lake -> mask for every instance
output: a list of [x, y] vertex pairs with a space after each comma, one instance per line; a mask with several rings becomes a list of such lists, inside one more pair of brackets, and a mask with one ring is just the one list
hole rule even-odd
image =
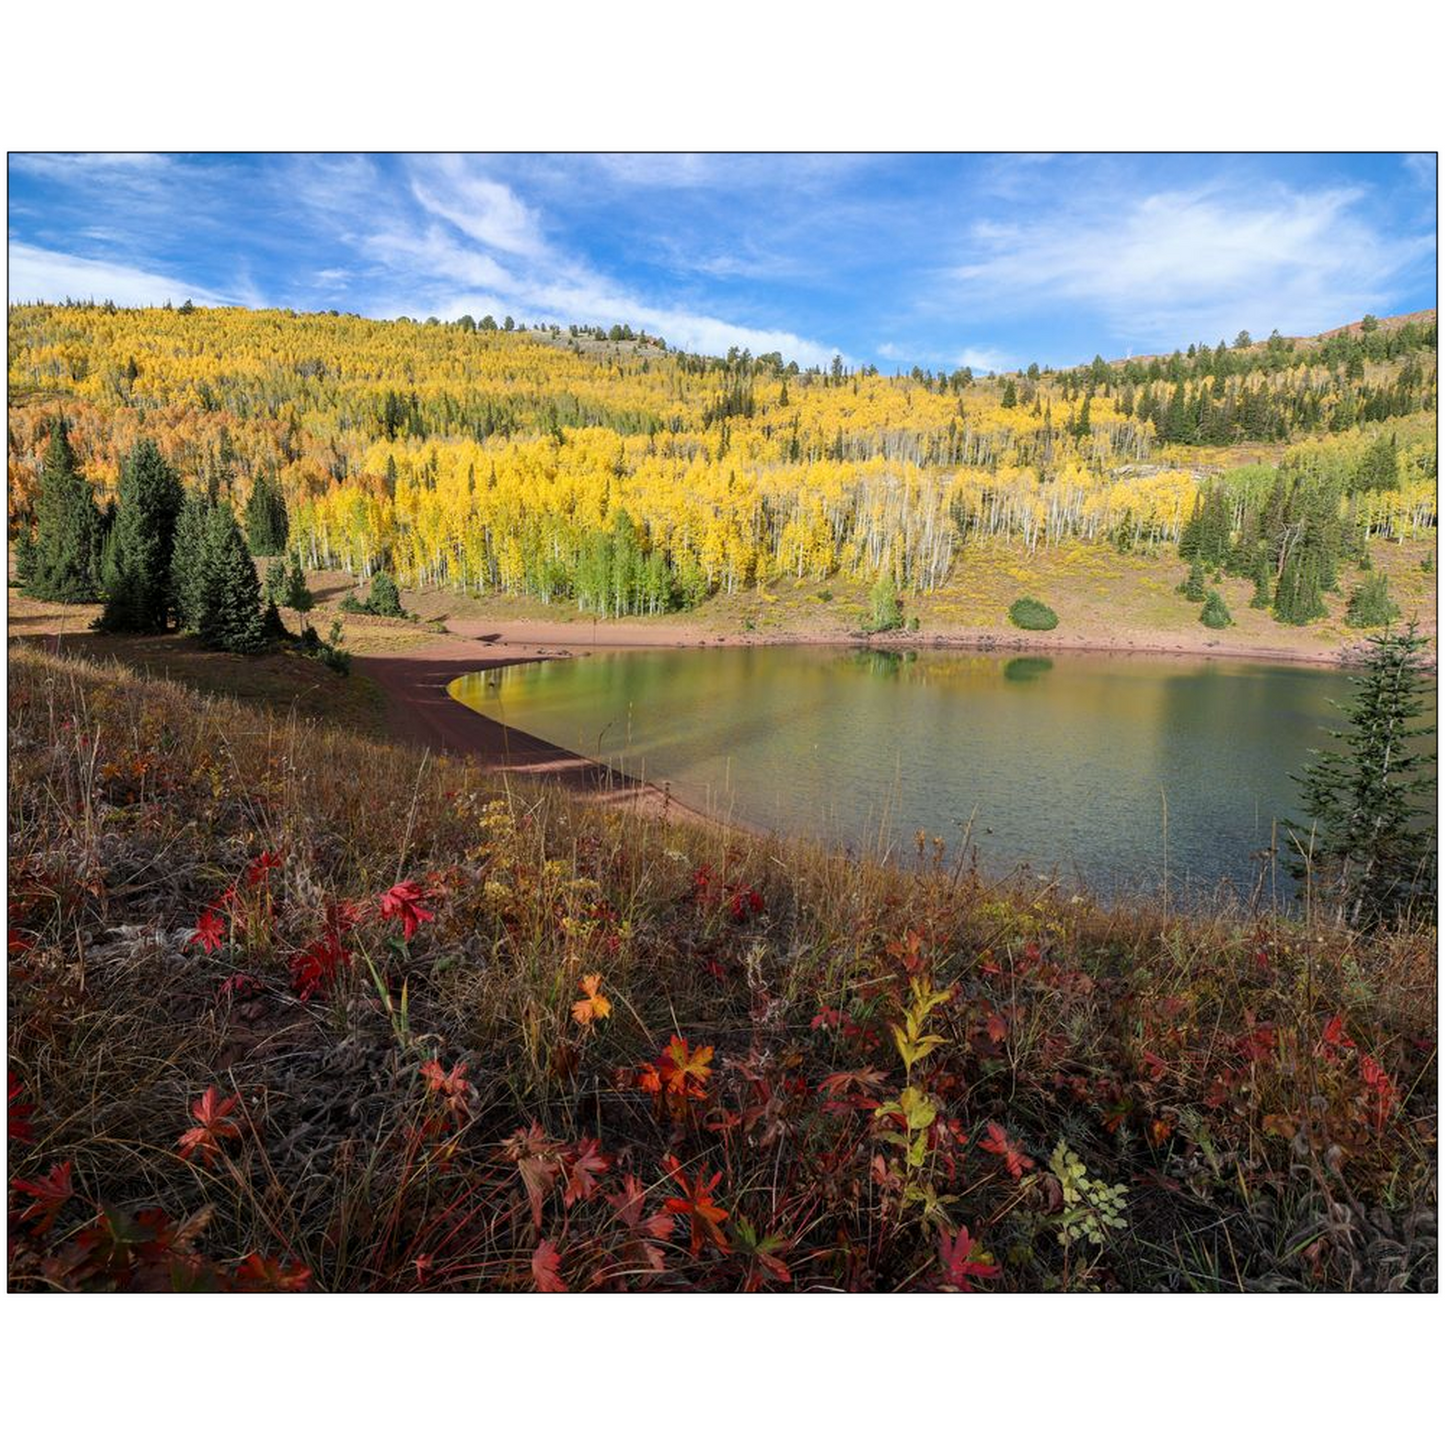
[[[454, 698], [508, 725], [621, 768], [696, 807], [768, 830], [910, 858], [917, 830], [946, 839], [952, 857], [967, 827], [985, 873], [999, 874], [1024, 863], [1107, 895], [1159, 887], [1167, 864], [1172, 889], [1210, 889], [1224, 879], [1246, 894], [1257, 884], [1273, 821], [1296, 812], [1298, 775], [1338, 716], [1329, 701], [1350, 695], [1343, 672], [1243, 661], [1076, 654], [1044, 655], [810, 647], [620, 651], [522, 664], [456, 679]], [[1291, 892], [1282, 867], [1272, 885], [1281, 896]]]

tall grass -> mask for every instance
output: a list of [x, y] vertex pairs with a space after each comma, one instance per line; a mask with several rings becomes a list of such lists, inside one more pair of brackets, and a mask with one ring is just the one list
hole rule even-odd
[[[1427, 931], [1359, 937], [1329, 923], [1236, 907], [1186, 916], [1150, 900], [1105, 904], [1038, 880], [984, 881], [961, 850], [921, 842], [915, 868], [594, 803], [296, 719], [282, 721], [124, 671], [15, 649], [10, 661], [10, 1062], [29, 1136], [12, 1146], [12, 1176], [31, 1184], [69, 1163], [71, 1187], [50, 1224], [12, 1191], [11, 1279], [31, 1288], [297, 1285], [328, 1289], [1121, 1289], [1431, 1288], [1435, 1285], [1435, 935]], [[211, 1086], [236, 1103], [210, 1157], [177, 1149]], [[301, 986], [307, 951], [332, 940], [334, 969], [315, 989]], [[221, 929], [213, 952], [195, 934], [209, 907]]]

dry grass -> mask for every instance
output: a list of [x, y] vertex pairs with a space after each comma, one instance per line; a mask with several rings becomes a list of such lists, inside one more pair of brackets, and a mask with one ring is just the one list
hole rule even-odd
[[[240, 1286], [259, 1268], [303, 1269], [319, 1289], [424, 1288], [919, 1289], [960, 1281], [995, 1289], [1433, 1288], [1435, 1277], [1434, 933], [1364, 939], [1280, 916], [1171, 917], [1150, 903], [1106, 908], [1055, 889], [988, 886], [959, 858], [922, 856], [915, 872], [582, 804], [555, 792], [511, 789], [471, 768], [94, 663], [12, 650], [10, 1056], [34, 1139], [11, 1150], [13, 1175], [33, 1181], [68, 1162], [75, 1190], [48, 1231], [12, 1230], [11, 1280], [24, 1288]], [[350, 956], [329, 988], [298, 997], [297, 962], [346, 899], [364, 915], [338, 927]], [[644, 1069], [674, 1037], [714, 1052], [694, 1097], [649, 1095]], [[213, 1158], [177, 1156], [191, 1107], [209, 1086], [238, 1101]], [[374, 901], [402, 878], [419, 883], [426, 912], [409, 942]], [[1117, 1229], [1094, 1192], [1070, 1203], [1066, 1145], [1097, 1183], [1129, 1190]], [[720, 1232], [693, 1237], [679, 1186], [713, 1177]], [[1030, 1159], [1017, 1180], [986, 1146], [992, 1124]], [[585, 1027], [572, 1014], [593, 974], [612, 1012]], [[889, 1036], [892, 1024], [938, 1042], [909, 1068]], [[215, 953], [191, 941], [207, 905], [224, 923]], [[922, 979], [940, 996], [919, 1018]]]

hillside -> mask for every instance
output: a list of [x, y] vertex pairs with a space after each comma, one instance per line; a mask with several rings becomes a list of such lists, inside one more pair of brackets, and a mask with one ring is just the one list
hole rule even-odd
[[1146, 903], [1107, 909], [1041, 881], [1002, 890], [941, 849], [906, 872], [767, 840], [600, 807], [413, 751], [20, 645], [9, 658], [11, 1281], [12, 1289], [1035, 1290], [1435, 1289], [1434, 931], [1349, 936], [1323, 918], [1179, 917]]
[[1262, 466], [1289, 494], [1257, 556], [1236, 557], [1238, 576], [1283, 580], [1306, 505], [1330, 511], [1336, 531], [1322, 591], [1370, 543], [1432, 539], [1436, 514], [1434, 314], [1310, 341], [1195, 348], [1163, 358], [980, 380], [965, 370], [891, 377], [844, 367], [801, 371], [775, 357], [696, 358], [647, 340], [552, 328], [508, 332], [460, 323], [373, 322], [350, 316], [196, 310], [128, 311], [95, 305], [11, 308], [9, 464], [11, 532], [27, 535], [45, 439], [63, 411], [80, 461], [102, 500], [113, 492], [121, 455], [142, 435], [153, 438], [187, 481], [244, 507], [260, 477], [277, 479], [289, 509], [291, 545], [312, 569], [393, 570], [406, 584], [563, 604], [589, 615], [658, 614], [784, 585], [816, 591], [886, 579], [921, 612], [931, 597], [944, 601], [993, 546], [1031, 560], [1071, 544], [1170, 560], [1212, 488], [1222, 488], [1237, 534], [1269, 500]]

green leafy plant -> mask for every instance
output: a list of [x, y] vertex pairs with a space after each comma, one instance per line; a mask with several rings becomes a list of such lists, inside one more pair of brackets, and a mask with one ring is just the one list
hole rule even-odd
[[1059, 619], [1054, 610], [1046, 604], [1031, 597], [1023, 597], [1015, 601], [1009, 608], [1008, 615], [1011, 622], [1021, 629], [1036, 631], [1052, 630], [1057, 627]]

